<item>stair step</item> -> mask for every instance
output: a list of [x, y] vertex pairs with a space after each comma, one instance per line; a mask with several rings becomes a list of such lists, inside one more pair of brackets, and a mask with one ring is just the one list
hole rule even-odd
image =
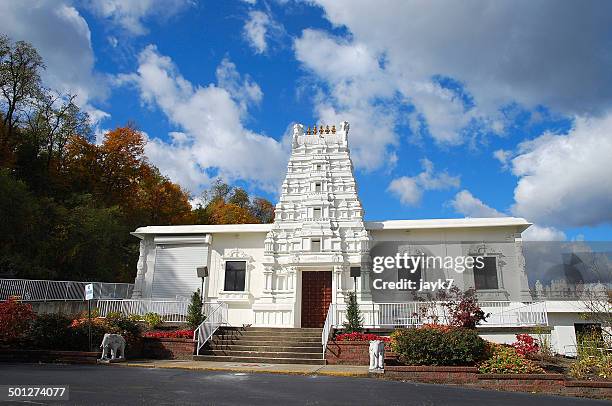
[[261, 342], [270, 342], [274, 343], [283, 342], [288, 342], [317, 343], [321, 343], [321, 337], [298, 337], [276, 336], [249, 336], [237, 337], [219, 336], [215, 336], [212, 340], [213, 342], [220, 341], [231, 341], [238, 342], [236, 341]]
[[271, 364], [296, 364], [319, 365], [325, 365], [325, 360], [321, 358], [305, 359], [307, 358], [281, 358], [259, 357], [237, 357], [231, 356], [209, 355], [194, 355], [192, 360], [201, 361], [232, 362], [266, 363]]
[[321, 328], [280, 328], [274, 327], [257, 327], [235, 328], [225, 327], [220, 329], [220, 331], [238, 331], [242, 332], [247, 331], [253, 331], [257, 332], [261, 331], [278, 332], [299, 332], [312, 333], [314, 332], [319, 333], [323, 333]]
[[231, 345], [213, 345], [211, 349], [214, 350], [247, 351], [262, 352], [285, 352], [308, 353], [322, 353], [322, 345], [308, 346], [253, 346], [238, 344], [233, 344]]
[[316, 332], [312, 333], [308, 332], [309, 333], [293, 332], [282, 332], [260, 331], [247, 331], [245, 332], [237, 333], [238, 336], [243, 337], [264, 337], [268, 336], [291, 337], [298, 337], [317, 338], [321, 338], [322, 334]]
[[316, 359], [322, 359], [322, 351], [318, 352], [308, 352], [304, 353], [298, 352], [279, 352], [281, 351], [273, 352], [247, 351], [223, 350], [215, 349], [213, 350], [201, 351], [201, 355], [227, 356], [238, 357], [249, 357], [272, 358], [283, 358]]

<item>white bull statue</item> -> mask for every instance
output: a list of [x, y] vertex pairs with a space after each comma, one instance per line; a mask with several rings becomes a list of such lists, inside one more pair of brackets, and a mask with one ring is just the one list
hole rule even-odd
[[103, 338], [101, 346], [102, 352], [101, 360], [121, 360], [125, 359], [125, 351], [126, 341], [121, 335], [117, 334], [112, 334], [106, 333]]
[[380, 340], [373, 340], [375, 341], [370, 341], [369, 346], [369, 351], [370, 359], [369, 370], [376, 371], [380, 371], [384, 370], [384, 355], [385, 345], [384, 341]]

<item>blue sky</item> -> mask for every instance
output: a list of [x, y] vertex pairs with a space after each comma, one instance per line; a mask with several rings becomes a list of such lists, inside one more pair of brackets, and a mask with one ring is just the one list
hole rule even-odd
[[162, 172], [197, 196], [217, 175], [275, 202], [288, 155], [287, 132], [293, 122], [335, 124], [346, 119], [352, 125], [349, 136], [359, 189], [368, 220], [464, 217], [521, 216], [535, 223], [527, 238], [539, 240], [570, 239], [611, 240], [612, 211], [612, 3], [603, 1], [575, 2], [533, 1], [464, 2], [410, 1], [369, 2], [336, 0], [300, 1], [91, 0], [1, 2], [0, 25], [11, 38], [32, 41], [48, 63], [44, 78], [49, 86], [78, 93], [81, 105], [92, 114], [98, 134], [132, 120], [150, 138], [146, 153]]

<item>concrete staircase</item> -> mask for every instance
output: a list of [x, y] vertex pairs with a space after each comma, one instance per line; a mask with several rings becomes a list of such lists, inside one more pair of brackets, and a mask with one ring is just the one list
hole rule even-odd
[[323, 330], [319, 328], [275, 328], [253, 327], [221, 327], [210, 341], [200, 351], [200, 355], [194, 355], [193, 360], [231, 362], [249, 362], [279, 364], [301, 364], [326, 365], [322, 354], [321, 335]]

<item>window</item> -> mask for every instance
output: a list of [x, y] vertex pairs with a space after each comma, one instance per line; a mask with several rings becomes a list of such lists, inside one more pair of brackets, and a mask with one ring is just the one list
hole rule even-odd
[[225, 261], [225, 272], [224, 291], [245, 291], [246, 266], [246, 261]]
[[312, 239], [311, 242], [311, 251], [316, 252], [320, 252], [321, 250], [321, 240], [319, 239]]
[[316, 164], [316, 170], [319, 170], [317, 171], [321, 170], [322, 166], [321, 168], [321, 164]]
[[317, 192], [321, 192], [321, 184], [322, 183], [318, 182], [316, 183], [315, 184], [315, 191]]
[[313, 211], [313, 218], [316, 219], [320, 219], [321, 217], [321, 208], [314, 208]]
[[476, 262], [473, 269], [474, 271], [474, 281], [476, 290], [485, 289], [498, 289], [498, 281], [496, 261], [496, 257], [482, 257], [482, 261], [484, 264], [483, 268], [478, 269], [478, 263]]
[[[404, 279], [412, 281], [416, 284], [415, 290], [418, 290], [420, 285], [420, 280], [422, 277], [422, 262], [419, 262], [418, 265], [415, 265], [415, 258], [409, 258], [407, 262], [408, 268], [403, 267], [398, 269], [398, 281]], [[424, 261], [425, 257], [422, 257]], [[402, 266], [404, 265], [402, 260]]]

